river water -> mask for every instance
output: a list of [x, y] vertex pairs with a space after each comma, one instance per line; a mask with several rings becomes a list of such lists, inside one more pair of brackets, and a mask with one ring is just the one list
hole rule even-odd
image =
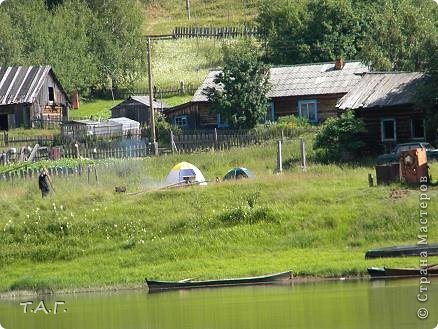
[[[418, 279], [407, 280], [375, 281], [335, 281], [311, 283], [297, 283], [289, 285], [215, 288], [148, 294], [147, 290], [125, 291], [109, 293], [89, 293], [58, 295], [43, 299], [36, 298], [0, 299], [0, 328], [11, 329], [74, 329], [116, 328], [121, 329], [174, 329], [178, 328], [197, 329], [243, 329], [247, 328], [268, 329], [284, 328], [321, 329], [363, 328], [382, 329], [390, 328], [399, 329], [434, 329], [438, 324], [438, 280], [434, 280], [427, 286], [428, 301], [421, 303], [416, 300], [420, 285]], [[416, 314], [420, 307], [427, 309], [429, 313], [427, 320], [420, 320]], [[53, 314], [55, 303], [57, 301], [57, 314]], [[28, 302], [26, 314], [24, 309], [23, 302]], [[48, 314], [44, 313], [46, 308], [52, 311]]]

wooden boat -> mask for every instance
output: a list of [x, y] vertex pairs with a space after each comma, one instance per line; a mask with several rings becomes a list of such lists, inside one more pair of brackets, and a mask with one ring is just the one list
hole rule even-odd
[[[378, 267], [374, 267], [368, 268], [368, 272], [371, 278], [393, 278], [408, 277], [431, 276], [438, 276], [438, 263], [424, 268], [422, 272], [419, 268], [394, 268]], [[426, 275], [425, 270], [428, 270]]]
[[278, 282], [287, 281], [291, 280], [293, 276], [291, 271], [283, 272], [269, 275], [254, 277], [239, 278], [229, 279], [213, 280], [199, 281], [192, 281], [192, 279], [187, 279], [179, 281], [156, 281], [145, 279], [145, 283], [149, 287], [149, 292], [169, 290], [198, 288], [215, 287], [227, 286], [246, 285], [270, 284]]
[[401, 246], [388, 247], [369, 250], [366, 252], [365, 257], [366, 259], [371, 258], [394, 257], [419, 256], [421, 252], [427, 251], [428, 256], [434, 256], [438, 255], [438, 244], [430, 244], [426, 245]]

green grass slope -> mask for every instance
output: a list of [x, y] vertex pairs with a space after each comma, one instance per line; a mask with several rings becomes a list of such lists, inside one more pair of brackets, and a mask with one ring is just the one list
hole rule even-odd
[[190, 0], [190, 13], [191, 19], [188, 21], [185, 1], [163, 0], [152, 0], [150, 1], [145, 1], [145, 17], [144, 30], [146, 34], [167, 34], [171, 33], [174, 27], [185, 26], [230, 26], [251, 25], [256, 15], [258, 0]]
[[[65, 289], [141, 285], [144, 277], [160, 279], [203, 278], [220, 278], [262, 274], [290, 269], [297, 275], [335, 276], [364, 274], [367, 266], [390, 265], [418, 266], [418, 258], [364, 260], [364, 253], [368, 248], [396, 244], [415, 243], [419, 229], [419, 189], [396, 186], [368, 188], [367, 175], [373, 168], [311, 164], [307, 172], [302, 172], [298, 165], [298, 140], [284, 144], [284, 158], [293, 165], [281, 175], [275, 175], [275, 143], [228, 151], [166, 156], [140, 160], [120, 161], [105, 169], [98, 169], [99, 182], [87, 183], [87, 177], [54, 178], [56, 193], [42, 200], [35, 181], [20, 183], [0, 182], [0, 206], [3, 212], [0, 221], [0, 291], [44, 288]], [[183, 159], [198, 166], [209, 181], [235, 166], [246, 166], [256, 173], [257, 179], [233, 182], [211, 183], [205, 187], [198, 186], [181, 189], [161, 190], [157, 189], [173, 165]], [[429, 202], [429, 242], [436, 241], [438, 237], [436, 215], [438, 203]], [[129, 192], [142, 190], [149, 191], [136, 195], [114, 194], [114, 186], [125, 185]], [[438, 197], [437, 187], [431, 187], [428, 192], [432, 200]], [[433, 164], [432, 173], [438, 177], [438, 165]]]

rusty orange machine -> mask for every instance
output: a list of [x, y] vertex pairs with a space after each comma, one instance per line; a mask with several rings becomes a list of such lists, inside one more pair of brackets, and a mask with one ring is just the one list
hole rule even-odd
[[401, 180], [410, 183], [420, 183], [422, 177], [428, 177], [428, 169], [426, 149], [418, 148], [417, 149], [405, 151], [402, 151], [400, 155], [400, 176]]

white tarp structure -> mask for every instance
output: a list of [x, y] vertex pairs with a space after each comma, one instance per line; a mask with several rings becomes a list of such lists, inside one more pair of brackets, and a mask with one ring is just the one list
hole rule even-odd
[[201, 171], [195, 166], [187, 162], [181, 162], [174, 166], [169, 173], [165, 181], [165, 186], [172, 186], [180, 184], [191, 184], [195, 183], [201, 185], [208, 185]]
[[107, 120], [110, 122], [116, 123], [122, 125], [122, 129], [123, 135], [127, 135], [128, 133], [135, 134], [139, 134], [140, 132], [140, 123], [134, 120], [124, 117], [121, 117], [117, 118], [111, 118]]

